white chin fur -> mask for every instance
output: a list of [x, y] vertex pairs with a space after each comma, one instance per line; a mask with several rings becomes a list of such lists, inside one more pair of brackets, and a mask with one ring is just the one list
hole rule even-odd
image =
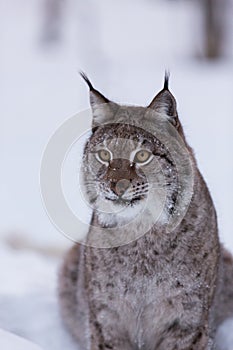
[[142, 200], [135, 202], [133, 205], [129, 204], [125, 204], [114, 203], [114, 201], [105, 200], [101, 200], [101, 201], [102, 202], [97, 204], [98, 212], [97, 210], [99, 220], [101, 224], [105, 225], [110, 226], [117, 224], [124, 224], [128, 223], [133, 220], [136, 216], [143, 212], [145, 208], [146, 201], [147, 200], [143, 199]]
[[164, 204], [163, 199], [155, 196], [154, 199], [147, 200], [148, 198], [136, 202], [132, 205], [121, 205], [108, 200], [98, 199], [96, 207], [99, 220], [101, 225], [110, 227], [117, 226], [123, 226], [127, 224], [132, 224], [139, 225], [144, 225], [150, 228], [155, 224], [160, 225], [166, 225], [168, 222], [169, 216], [166, 210], [164, 212]]

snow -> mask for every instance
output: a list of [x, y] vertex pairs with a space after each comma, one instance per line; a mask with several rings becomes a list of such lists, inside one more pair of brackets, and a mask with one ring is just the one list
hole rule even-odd
[[77, 348], [63, 326], [59, 313], [59, 309], [57, 301], [57, 289], [56, 285], [57, 275], [60, 259], [44, 257], [31, 251], [16, 251], [11, 248], [2, 245], [0, 249], [1, 261], [5, 265], [1, 269], [1, 274], [0, 307], [1, 311], [0, 318], [0, 327], [19, 336], [27, 339], [41, 346], [45, 350], [61, 350], [65, 348], [72, 350]]
[[[232, 64], [233, 48], [232, 35], [228, 37], [227, 47], [228, 59], [212, 62], [193, 59], [200, 51], [198, 36], [200, 32], [197, 3], [189, 1], [110, 0], [77, 2], [70, 0], [64, 3], [61, 45], [41, 47], [42, 11], [42, 2], [37, 0], [23, 0], [19, 2], [8, 0], [0, 3], [0, 35], [1, 47], [0, 84], [2, 125], [0, 130], [1, 190], [0, 253], [1, 257], [0, 280], [0, 327], [32, 341], [46, 350], [78, 349], [63, 326], [59, 314], [56, 293], [56, 278], [61, 256], [55, 254], [53, 258], [39, 253], [35, 247], [45, 248], [50, 247], [59, 252], [67, 249], [72, 244], [55, 229], [46, 214], [41, 200], [39, 184], [39, 173], [41, 157], [49, 138], [65, 119], [88, 107], [88, 95], [86, 86], [77, 74], [80, 69], [86, 71], [96, 87], [117, 102], [147, 105], [161, 87], [165, 68], [169, 68], [171, 72], [171, 89], [177, 98], [180, 117], [190, 144], [194, 148], [200, 168], [207, 182], [217, 208], [221, 240], [233, 253], [232, 224], [232, 194], [233, 162], [231, 152], [233, 140]], [[231, 350], [233, 320], [229, 320], [222, 327], [219, 334], [222, 350]], [[4, 241], [15, 233], [31, 242], [29, 246], [19, 251], [11, 249]], [[7, 337], [0, 333], [0, 346]], [[76, 207], [83, 204], [77, 198]]]
[[39, 347], [21, 338], [2, 330], [0, 330], [0, 346], [2, 349], [13, 350], [42, 350]]
[[218, 346], [220, 350], [230, 350], [232, 349], [233, 339], [233, 331], [232, 333], [233, 325], [233, 319], [228, 319], [221, 325], [218, 331], [217, 340], [217, 346]]
[[[57, 298], [56, 275], [60, 263], [60, 259], [50, 258], [28, 251], [16, 251], [6, 246], [1, 245], [0, 253], [1, 257], [1, 261], [5, 265], [1, 269], [0, 307], [1, 311], [0, 316], [0, 328], [5, 330], [30, 341], [39, 346], [44, 350], [61, 350], [65, 349], [74, 350], [78, 350], [78, 347], [64, 327], [60, 316]], [[219, 350], [232, 350], [233, 336], [233, 318], [224, 323], [219, 330], [218, 334]], [[6, 344], [10, 347], [0, 347], [9, 350], [20, 350], [23, 345], [25, 350], [29, 349], [26, 345], [17, 338], [5, 336], [7, 335], [0, 331], [0, 346]], [[31, 350], [35, 348], [31, 346]]]

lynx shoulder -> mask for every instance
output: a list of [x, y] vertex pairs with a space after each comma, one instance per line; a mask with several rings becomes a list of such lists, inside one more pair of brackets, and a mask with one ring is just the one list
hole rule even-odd
[[59, 275], [59, 298], [64, 321], [82, 349], [95, 350], [105, 349], [124, 350], [211, 350], [215, 349], [215, 335], [217, 326], [233, 312], [233, 267], [231, 255], [222, 248], [219, 241], [215, 209], [207, 187], [200, 173], [192, 150], [187, 143], [177, 112], [176, 101], [168, 87], [168, 75], [165, 76], [164, 86], [147, 107], [123, 106], [112, 102], [95, 89], [86, 76], [82, 74], [90, 89], [90, 101], [93, 115], [92, 132], [86, 144], [83, 155], [82, 182], [85, 197], [92, 207], [93, 213], [85, 244], [77, 244], [68, 252]]

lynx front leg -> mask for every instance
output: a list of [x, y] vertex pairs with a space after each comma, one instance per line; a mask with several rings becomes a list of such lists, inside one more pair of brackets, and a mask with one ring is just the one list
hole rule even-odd
[[134, 350], [138, 349], [137, 335], [138, 331], [137, 326], [136, 314], [131, 302], [127, 298], [120, 296], [124, 293], [120, 293], [118, 289], [113, 289], [114, 285], [109, 282], [109, 279], [103, 283], [104, 287], [97, 289], [96, 284], [100, 287], [97, 280], [93, 278], [91, 284], [89, 281], [89, 296], [92, 296], [95, 292], [95, 298], [90, 297], [89, 302], [89, 326], [91, 339], [90, 340], [91, 345], [89, 350], [99, 350], [103, 349], [122, 350]]
[[187, 336], [181, 337], [180, 334], [177, 338], [177, 335], [170, 337], [168, 336], [161, 339], [157, 342], [155, 346], [146, 342], [140, 348], [137, 343], [133, 344], [129, 341], [125, 339], [121, 338], [117, 334], [111, 339], [109, 338], [106, 340], [93, 334], [92, 337], [90, 350], [110, 350], [108, 349], [117, 350], [140, 350], [138, 349], [147, 350], [217, 350], [214, 345], [213, 340], [207, 337], [207, 335], [200, 332], [198, 332], [193, 338], [193, 334]]
[[188, 327], [187, 328], [181, 327], [174, 323], [174, 325], [169, 327], [169, 328], [159, 340], [153, 350], [216, 350], [213, 340], [210, 338], [208, 330], [208, 325], [200, 329], [195, 329], [193, 330]]
[[145, 345], [145, 350], [215, 350], [212, 338], [211, 340], [212, 334], [208, 321], [209, 317], [207, 310], [203, 308], [201, 301], [195, 303], [195, 295], [191, 295], [186, 293], [175, 297], [174, 299], [168, 298], [170, 299], [165, 298], [163, 303], [158, 304], [156, 301], [149, 304], [144, 310], [141, 316], [140, 324], [143, 330], [142, 337], [142, 341]]
[[137, 349], [132, 347], [132, 346], [124, 344], [114, 345], [109, 345], [109, 343], [107, 342], [103, 342], [93, 339], [90, 350], [120, 350], [133, 350]]
[[126, 330], [121, 327], [121, 323], [118, 318], [111, 315], [107, 318], [103, 318], [103, 322], [98, 322], [96, 317], [92, 317], [90, 327], [91, 335], [90, 346], [90, 350], [107, 350], [111, 349], [114, 350], [134, 350], [138, 348], [130, 342], [129, 336]]

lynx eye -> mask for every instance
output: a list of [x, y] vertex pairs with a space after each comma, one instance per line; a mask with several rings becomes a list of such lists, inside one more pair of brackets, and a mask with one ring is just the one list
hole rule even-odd
[[134, 160], [135, 163], [144, 163], [148, 161], [151, 156], [151, 152], [150, 152], [146, 150], [142, 150], [138, 151], [135, 155]]
[[108, 162], [111, 160], [111, 155], [109, 151], [104, 149], [100, 150], [99, 150], [97, 154], [98, 154], [98, 158], [101, 160], [99, 161]]

